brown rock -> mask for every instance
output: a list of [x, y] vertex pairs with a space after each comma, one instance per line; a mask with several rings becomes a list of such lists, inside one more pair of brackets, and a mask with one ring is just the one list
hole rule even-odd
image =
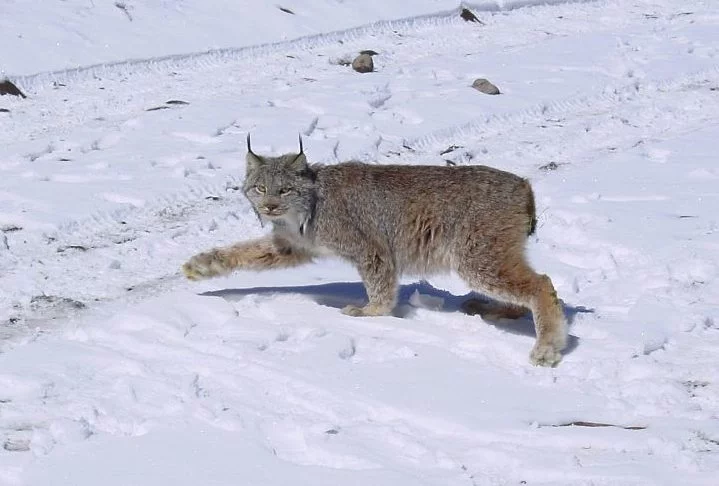
[[373, 60], [371, 55], [364, 53], [356, 57], [352, 62], [352, 68], [356, 71], [360, 73], [365, 73], [372, 72], [374, 69]]
[[473, 82], [472, 87], [483, 93], [491, 95], [496, 95], [500, 94], [500, 90], [493, 84], [486, 79], [482, 78], [478, 78]]

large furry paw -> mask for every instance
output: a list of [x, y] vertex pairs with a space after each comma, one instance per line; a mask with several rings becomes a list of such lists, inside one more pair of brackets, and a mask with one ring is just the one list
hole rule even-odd
[[554, 367], [561, 361], [562, 357], [561, 351], [551, 344], [544, 344], [536, 343], [530, 354], [530, 361], [534, 366]]
[[342, 313], [346, 315], [355, 317], [368, 316], [377, 316], [388, 315], [391, 311], [391, 309], [387, 309], [383, 307], [373, 306], [375, 305], [368, 304], [367, 306], [361, 307], [353, 305], [348, 305], [342, 309]]
[[227, 273], [227, 272], [216, 250], [209, 252], [201, 253], [194, 256], [182, 266], [182, 270], [187, 279], [194, 280], [199, 280], [218, 276]]

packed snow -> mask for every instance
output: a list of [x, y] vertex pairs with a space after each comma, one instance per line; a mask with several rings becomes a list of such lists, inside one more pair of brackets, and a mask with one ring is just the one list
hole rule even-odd
[[[458, 4], [447, 0], [289, 0], [285, 2], [151, 1], [100, 2], [73, 0], [37, 3], [0, 0], [0, 76], [11, 79], [28, 97], [0, 96], [0, 486], [321, 485], [716, 485], [719, 468], [719, 172], [719, 4], [701, 0], [493, 1]], [[339, 309], [367, 298], [356, 270], [335, 259], [289, 270], [237, 274], [198, 283], [186, 282], [178, 268], [196, 252], [260, 235], [264, 232], [240, 190], [248, 131], [257, 154], [296, 152], [298, 131], [310, 161], [424, 164], [486, 164], [530, 178], [537, 196], [539, 224], [527, 247], [534, 267], [552, 277], [570, 323], [570, 345], [558, 368], [534, 368], [527, 359], [535, 337], [531, 318], [494, 322], [461, 313], [461, 303], [473, 294], [457, 276], [403, 280], [394, 316], [358, 318], [341, 315]], [[364, 49], [374, 50], [375, 73], [360, 74], [345, 65]], [[502, 94], [488, 97], [470, 87], [477, 77], [497, 84]], [[460, 8], [469, 7], [481, 22], [465, 22]]]

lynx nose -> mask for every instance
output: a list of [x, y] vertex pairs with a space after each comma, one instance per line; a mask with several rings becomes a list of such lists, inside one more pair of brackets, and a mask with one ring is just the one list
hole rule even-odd
[[272, 214], [272, 213], [276, 212], [279, 207], [279, 205], [275, 203], [267, 203], [263, 205], [263, 211], [268, 214]]

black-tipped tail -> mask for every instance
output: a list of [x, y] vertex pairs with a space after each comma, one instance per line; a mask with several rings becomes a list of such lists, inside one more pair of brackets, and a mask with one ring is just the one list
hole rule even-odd
[[536, 209], [535, 201], [533, 192], [530, 184], [527, 182], [528, 189], [527, 212], [530, 218], [528, 233], [528, 237], [529, 236], [535, 233], [537, 224]]

